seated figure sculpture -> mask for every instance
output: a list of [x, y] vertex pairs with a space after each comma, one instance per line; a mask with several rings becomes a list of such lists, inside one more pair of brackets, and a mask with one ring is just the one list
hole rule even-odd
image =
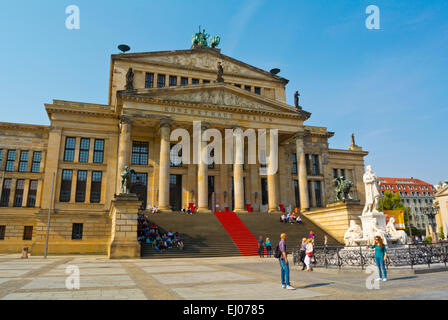
[[357, 242], [361, 240], [363, 237], [363, 233], [361, 227], [353, 220], [350, 221], [350, 226], [347, 230], [344, 236], [344, 241], [346, 246], [352, 246], [357, 245]]
[[392, 216], [386, 226], [386, 235], [391, 242], [397, 242], [401, 244], [406, 244], [408, 239], [407, 234], [402, 230], [396, 230], [395, 225], [395, 220]]

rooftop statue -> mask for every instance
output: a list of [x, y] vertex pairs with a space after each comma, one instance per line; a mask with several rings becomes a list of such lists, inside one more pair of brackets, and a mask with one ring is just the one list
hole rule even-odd
[[299, 97], [300, 95], [298, 91], [296, 91], [294, 95], [294, 104], [296, 108], [297, 108], [301, 107], [299, 105]]
[[133, 68], [129, 68], [126, 75], [126, 90], [133, 90], [133, 85], [134, 73], [132, 69]]
[[[210, 38], [210, 34], [206, 33], [204, 28], [201, 32], [201, 28], [199, 25], [199, 29], [198, 32], [193, 35], [192, 40], [192, 44], [197, 46], [208, 47], [207, 38], [208, 40]], [[214, 37], [210, 39], [209, 44], [210, 42], [210, 47], [215, 48], [219, 45], [220, 41], [220, 37], [216, 35]]]

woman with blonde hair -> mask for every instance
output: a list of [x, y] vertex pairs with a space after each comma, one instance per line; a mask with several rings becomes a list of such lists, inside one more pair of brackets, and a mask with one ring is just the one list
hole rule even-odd
[[311, 258], [313, 255], [313, 246], [312, 242], [313, 242], [311, 238], [308, 238], [307, 241], [305, 254], [306, 254], [304, 261], [306, 266], [306, 270], [304, 271], [310, 271], [312, 270], [310, 265], [311, 263]]
[[270, 259], [272, 252], [272, 245], [269, 237], [267, 237], [265, 241], [266, 254]]

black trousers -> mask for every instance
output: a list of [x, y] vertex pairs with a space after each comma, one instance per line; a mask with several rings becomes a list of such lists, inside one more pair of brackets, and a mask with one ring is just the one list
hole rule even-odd
[[306, 265], [304, 261], [306, 255], [305, 251], [301, 250], [300, 253], [300, 261], [302, 262], [303, 266], [302, 270], [304, 270], [306, 267]]

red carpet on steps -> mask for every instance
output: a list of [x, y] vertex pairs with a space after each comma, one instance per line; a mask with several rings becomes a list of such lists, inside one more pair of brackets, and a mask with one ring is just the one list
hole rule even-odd
[[238, 248], [241, 253], [245, 256], [254, 256], [258, 255], [258, 243], [257, 239], [246, 226], [239, 218], [234, 212], [214, 212], [215, 215], [223, 226], [234, 242]]

